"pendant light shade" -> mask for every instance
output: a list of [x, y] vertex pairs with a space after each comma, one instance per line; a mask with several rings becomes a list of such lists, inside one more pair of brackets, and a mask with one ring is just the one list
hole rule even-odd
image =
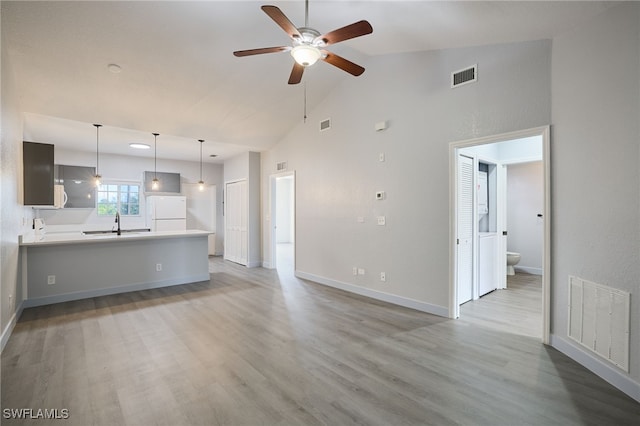
[[198, 183], [199, 185], [199, 190], [203, 192], [205, 188], [205, 184], [202, 177], [203, 159], [203, 146], [204, 140], [198, 140], [200, 143], [200, 179]]
[[95, 186], [98, 187], [101, 185], [101, 176], [99, 173], [99, 128], [103, 125], [99, 124], [93, 124], [96, 128], [96, 174], [94, 177]]
[[153, 136], [154, 134], [154, 178], [152, 181], [152, 190], [158, 190], [160, 186], [160, 183], [157, 177], [157, 139], [158, 133], [152, 133]]

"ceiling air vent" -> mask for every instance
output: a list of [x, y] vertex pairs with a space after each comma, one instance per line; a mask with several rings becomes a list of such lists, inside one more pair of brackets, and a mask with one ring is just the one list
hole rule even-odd
[[329, 118], [326, 119], [321, 121], [320, 124], [320, 131], [325, 131], [330, 129], [331, 127], [331, 119]]
[[276, 170], [280, 172], [281, 171], [286, 171], [287, 169], [287, 162], [285, 161], [283, 162], [278, 162], [276, 165]]
[[456, 71], [451, 74], [451, 88], [459, 87], [459, 86], [477, 81], [477, 64], [462, 70]]

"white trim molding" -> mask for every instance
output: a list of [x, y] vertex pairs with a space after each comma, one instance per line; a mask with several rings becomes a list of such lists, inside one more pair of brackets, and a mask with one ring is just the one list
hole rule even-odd
[[408, 298], [387, 293], [343, 282], [323, 277], [302, 271], [296, 270], [295, 275], [296, 277], [349, 292], [381, 301], [435, 315], [447, 318], [449, 313], [447, 307], [435, 305]]
[[595, 355], [584, 350], [563, 337], [552, 334], [550, 341], [551, 346], [577, 362], [633, 399], [640, 402], [640, 383], [635, 381], [625, 373], [615, 367], [607, 361]]
[[0, 353], [3, 351], [21, 315], [24, 308], [24, 304], [22, 301], [12, 316], [10, 320], [2, 332], [0, 340]]

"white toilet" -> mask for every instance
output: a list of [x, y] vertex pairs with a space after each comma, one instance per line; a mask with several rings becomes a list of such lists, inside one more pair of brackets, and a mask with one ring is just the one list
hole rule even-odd
[[507, 257], [506, 261], [507, 265], [507, 275], [515, 275], [514, 265], [518, 264], [521, 258], [521, 257], [520, 253], [507, 251], [506, 253]]

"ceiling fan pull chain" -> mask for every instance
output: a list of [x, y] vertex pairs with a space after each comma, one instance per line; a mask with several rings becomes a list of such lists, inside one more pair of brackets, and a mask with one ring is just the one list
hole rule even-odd
[[306, 123], [307, 117], [307, 93], [306, 86], [306, 82], [307, 81], [303, 82], [304, 90], [304, 113], [303, 122]]

